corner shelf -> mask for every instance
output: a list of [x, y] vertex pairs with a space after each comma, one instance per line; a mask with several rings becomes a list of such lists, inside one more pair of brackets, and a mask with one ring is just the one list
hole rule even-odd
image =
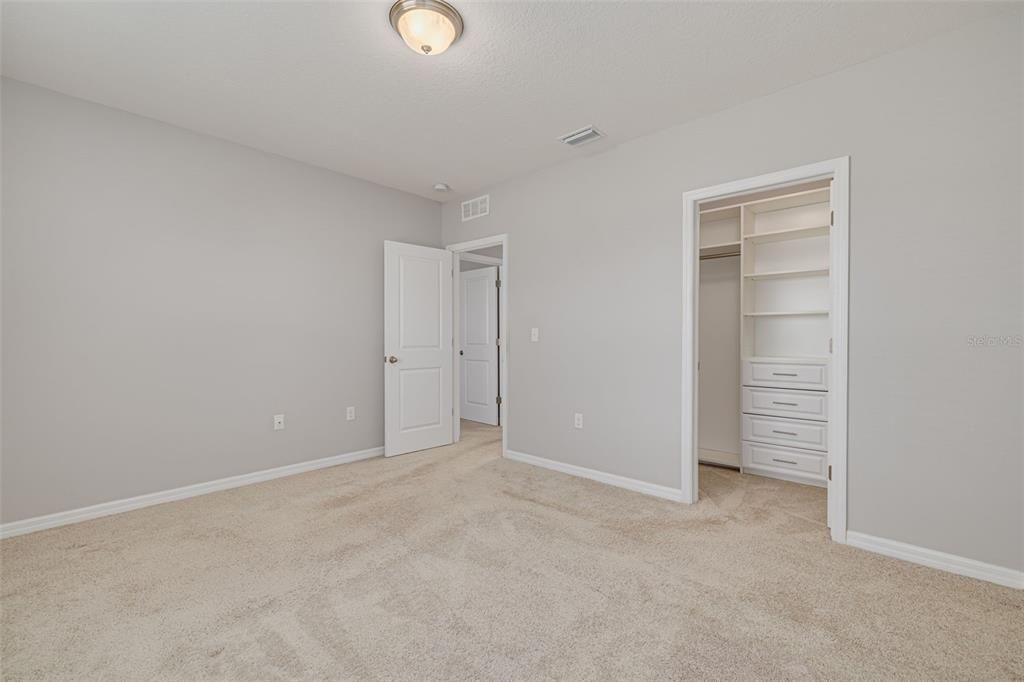
[[801, 277], [824, 276], [829, 274], [829, 268], [824, 268], [820, 269], [802, 269], [781, 271], [743, 274], [743, 278], [755, 281], [766, 280]]
[[830, 225], [824, 225], [801, 228], [794, 228], [783, 230], [746, 235], [742, 238], [747, 242], [755, 244], [806, 238], [829, 235]]

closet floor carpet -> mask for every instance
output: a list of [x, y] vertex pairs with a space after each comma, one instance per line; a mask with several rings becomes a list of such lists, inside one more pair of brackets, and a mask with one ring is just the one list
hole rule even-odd
[[467, 423], [462, 444], [390, 459], [377, 458], [2, 541], [2, 679], [293, 680], [843, 679], [1020, 679], [1024, 674], [1024, 597], [1020, 592], [832, 544], [826, 539], [823, 490], [702, 467], [700, 504], [688, 507], [500, 458], [500, 431]]

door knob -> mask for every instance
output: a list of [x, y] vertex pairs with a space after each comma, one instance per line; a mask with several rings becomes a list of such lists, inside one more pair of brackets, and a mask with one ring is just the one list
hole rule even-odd
[[391, 364], [397, 363], [398, 362], [398, 358], [392, 355], [387, 358], [387, 361]]

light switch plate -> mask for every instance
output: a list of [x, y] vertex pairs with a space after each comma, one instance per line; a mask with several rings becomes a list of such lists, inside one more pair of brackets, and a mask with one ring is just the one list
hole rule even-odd
[[531, 342], [537, 342], [539, 339], [539, 328], [531, 328], [530, 337]]
[[285, 430], [285, 414], [279, 414], [273, 416], [273, 430]]

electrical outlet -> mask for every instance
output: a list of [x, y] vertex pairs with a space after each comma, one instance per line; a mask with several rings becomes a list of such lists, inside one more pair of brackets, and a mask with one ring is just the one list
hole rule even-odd
[[346, 421], [352, 421], [356, 419], [355, 406], [348, 406], [346, 412]]
[[539, 328], [531, 328], [530, 337], [531, 342], [537, 342], [539, 339]]
[[285, 414], [279, 414], [273, 416], [273, 430], [285, 430]]
[[583, 429], [583, 413], [574, 413], [574, 428], [579, 429]]

